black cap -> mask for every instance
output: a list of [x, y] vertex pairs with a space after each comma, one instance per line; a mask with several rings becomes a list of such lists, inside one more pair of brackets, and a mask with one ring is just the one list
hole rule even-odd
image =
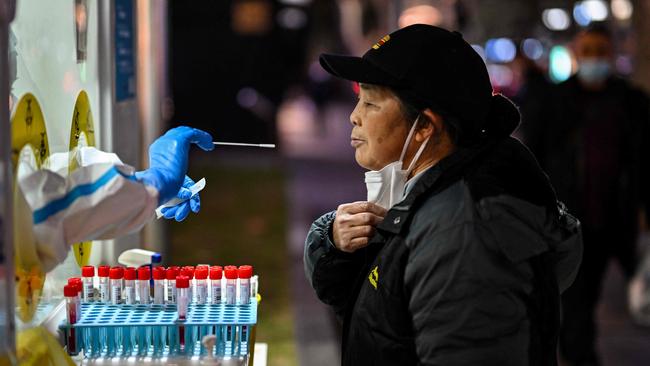
[[[362, 57], [358, 57], [324, 54], [320, 55], [320, 64], [327, 71], [335, 76], [356, 82], [386, 86], [396, 89], [418, 107], [444, 111], [458, 118], [462, 129], [467, 138], [472, 138], [480, 135], [482, 131], [490, 130], [501, 135], [509, 135], [519, 123], [519, 113], [515, 106], [503, 96], [494, 96], [486, 66], [483, 60], [458, 32], [452, 32], [438, 27], [421, 24], [416, 24], [398, 30], [384, 37], [372, 46]], [[496, 123], [488, 123], [494, 115], [507, 115], [506, 121], [499, 121], [503, 116], [498, 117]]]

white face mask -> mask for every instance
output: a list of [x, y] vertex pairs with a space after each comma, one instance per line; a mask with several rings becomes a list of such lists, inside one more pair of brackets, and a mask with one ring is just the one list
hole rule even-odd
[[403, 199], [406, 184], [408, 176], [429, 141], [429, 137], [424, 141], [416, 153], [407, 170], [402, 169], [403, 161], [408, 147], [417, 126], [419, 118], [419, 115], [411, 128], [404, 145], [399, 160], [391, 163], [387, 165], [378, 171], [369, 171], [365, 173], [365, 181], [367, 189], [367, 201], [372, 202], [388, 210]]

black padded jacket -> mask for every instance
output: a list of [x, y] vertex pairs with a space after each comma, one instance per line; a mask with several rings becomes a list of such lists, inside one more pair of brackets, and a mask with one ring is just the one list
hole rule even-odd
[[306, 274], [321, 301], [331, 306], [343, 322], [342, 365], [497, 365], [501, 366], [554, 365], [560, 309], [559, 294], [573, 282], [581, 259], [582, 245], [579, 222], [558, 205], [552, 188], [531, 153], [516, 139], [509, 138], [482, 144], [479, 148], [458, 150], [422, 175], [402, 202], [390, 209], [367, 247], [350, 254], [341, 252], [333, 246], [330, 233], [335, 212], [327, 213], [314, 222], [306, 240], [304, 258]]

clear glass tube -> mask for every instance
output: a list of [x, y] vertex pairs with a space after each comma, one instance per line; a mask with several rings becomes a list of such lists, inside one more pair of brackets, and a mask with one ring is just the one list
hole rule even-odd
[[115, 305], [122, 303], [122, 279], [112, 279], [110, 280], [111, 292], [111, 303]]
[[83, 302], [90, 302], [94, 301], [94, 292], [93, 277], [82, 277], [83, 287]]
[[204, 279], [196, 279], [196, 302], [199, 304], [203, 304], [207, 303], [207, 281]]
[[136, 303], [136, 299], [135, 282], [134, 280], [126, 280], [124, 281], [125, 285], [124, 294], [125, 299], [125, 303], [131, 305]]
[[250, 302], [251, 289], [250, 284], [250, 279], [246, 278], [240, 278], [240, 290], [239, 294], [240, 296], [239, 303], [242, 304], [249, 304]]
[[138, 280], [138, 292], [140, 304], [149, 304], [150, 302], [150, 291], [149, 280]]
[[165, 293], [164, 288], [164, 280], [160, 279], [156, 279], [158, 280], [154, 280], [154, 304], [163, 304], [164, 302], [164, 297]]
[[106, 303], [110, 302], [109, 280], [109, 278], [107, 277], [99, 277], [99, 284], [100, 300], [101, 302]]
[[[66, 296], [66, 317], [68, 324], [76, 324], [78, 319], [77, 308], [78, 310], [77, 301], [77, 296]], [[67, 349], [69, 354], [77, 354], [76, 329], [70, 328], [69, 330], [67, 344]]]
[[226, 304], [231, 305], [237, 304], [236, 303], [236, 286], [237, 280], [235, 279], [227, 279], [226, 286]]
[[172, 304], [176, 303], [176, 295], [177, 291], [176, 286], [176, 280], [167, 280], [166, 297], [166, 302]]
[[211, 303], [213, 304], [217, 304], [221, 303], [222, 299], [220, 298], [222, 297], [221, 290], [221, 279], [213, 279], [215, 280], [211, 280]]
[[187, 318], [187, 314], [189, 299], [189, 288], [177, 288], [177, 300], [178, 304], [177, 308], [179, 320], [184, 320]]

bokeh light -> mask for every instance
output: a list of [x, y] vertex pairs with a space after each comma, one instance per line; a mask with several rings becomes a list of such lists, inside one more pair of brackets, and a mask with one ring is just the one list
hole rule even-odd
[[542, 20], [545, 26], [549, 29], [555, 31], [562, 31], [568, 29], [571, 23], [570, 17], [566, 10], [559, 8], [551, 8], [543, 11], [542, 16]]
[[572, 68], [572, 60], [571, 55], [569, 51], [566, 47], [558, 45], [553, 47], [550, 52], [549, 58], [550, 56], [549, 70], [550, 76], [553, 81], [557, 83], [564, 81], [571, 76]]
[[611, 0], [611, 10], [612, 14], [616, 19], [621, 20], [626, 20], [630, 19], [633, 13], [633, 6], [630, 0]]
[[542, 44], [539, 40], [532, 38], [527, 38], [522, 43], [522, 50], [525, 56], [533, 60], [538, 60], [542, 57], [544, 52], [544, 48]]
[[486, 46], [486, 51], [487, 59], [493, 62], [499, 62], [503, 63], [512, 61], [516, 55], [516, 47], [512, 40], [505, 38], [500, 38], [496, 39], [491, 39], [487, 41]]

